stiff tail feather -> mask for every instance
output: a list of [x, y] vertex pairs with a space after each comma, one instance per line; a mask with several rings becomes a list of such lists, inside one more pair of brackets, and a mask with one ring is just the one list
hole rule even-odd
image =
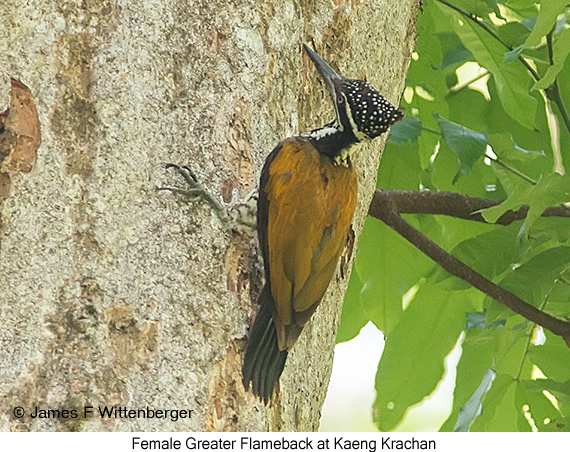
[[267, 404], [272, 397], [275, 386], [283, 371], [288, 352], [279, 350], [276, 330], [272, 316], [272, 307], [273, 301], [269, 286], [266, 284], [261, 293], [259, 299], [261, 307], [255, 319], [250, 335], [242, 369], [244, 386], [247, 391], [251, 384], [253, 393], [259, 397]]

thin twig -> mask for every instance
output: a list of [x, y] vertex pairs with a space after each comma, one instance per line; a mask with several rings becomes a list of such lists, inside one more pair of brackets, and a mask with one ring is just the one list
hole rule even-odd
[[552, 36], [553, 30], [551, 30], [547, 35], [546, 39], [547, 41], [547, 46], [549, 61], [549, 65], [552, 66], [554, 65], [553, 52]]
[[448, 253], [402, 218], [396, 208], [389, 195], [377, 189], [369, 211], [374, 211], [375, 217], [380, 219], [400, 235], [433, 260], [445, 270], [451, 274], [461, 279], [508, 308], [527, 319], [549, 330], [553, 333], [562, 337], [570, 348], [570, 322], [566, 322], [548, 314], [527, 303], [510, 292], [495, 284]]
[[438, 130], [433, 129], [423, 126], [421, 127], [422, 131], [424, 131], [440, 136], [442, 135], [441, 132], [437, 131]]
[[455, 85], [457, 86], [452, 87], [446, 95], [446, 97], [455, 94], [468, 87], [473, 83], [491, 74], [488, 72], [490, 71], [486, 70], [485, 71], [460, 85]]
[[488, 158], [493, 162], [499, 165], [526, 181], [533, 185], [537, 185], [537, 181], [531, 178], [525, 174], [521, 172], [515, 168], [507, 164], [497, 157], [493, 157], [486, 154], [485, 156]]

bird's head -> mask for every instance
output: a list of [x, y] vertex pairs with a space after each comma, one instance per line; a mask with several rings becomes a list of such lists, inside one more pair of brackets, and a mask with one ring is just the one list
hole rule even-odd
[[335, 109], [336, 117], [336, 126], [342, 132], [351, 131], [358, 141], [365, 141], [376, 137], [387, 131], [392, 124], [402, 119], [403, 113], [387, 101], [378, 91], [365, 81], [361, 80], [344, 78], [338, 74], [314, 51], [304, 44], [304, 48], [323, 79]]

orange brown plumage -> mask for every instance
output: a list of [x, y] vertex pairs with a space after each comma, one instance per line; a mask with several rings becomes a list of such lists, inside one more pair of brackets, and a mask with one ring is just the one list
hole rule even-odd
[[257, 229], [264, 265], [266, 281], [259, 297], [260, 309], [252, 326], [242, 369], [244, 386], [267, 402], [271, 399], [289, 353], [322, 299], [334, 274], [352, 222], [357, 199], [358, 183], [349, 152], [352, 145], [358, 142], [371, 139], [383, 133], [395, 122], [402, 118], [402, 114], [367, 82], [342, 78], [313, 51], [305, 46], [306, 51], [322, 76], [335, 109], [336, 118], [331, 123], [307, 133], [284, 140], [269, 154], [261, 173], [257, 210]]

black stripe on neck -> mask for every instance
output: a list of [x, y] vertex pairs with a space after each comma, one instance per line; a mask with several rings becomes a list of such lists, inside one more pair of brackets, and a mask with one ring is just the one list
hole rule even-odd
[[318, 133], [321, 130], [332, 127], [328, 125], [309, 133], [307, 137], [314, 146], [319, 152], [328, 156], [332, 159], [336, 161], [343, 155], [348, 155], [346, 151], [347, 149], [358, 141], [352, 132], [353, 131], [341, 131], [337, 129], [332, 133], [319, 136]]

